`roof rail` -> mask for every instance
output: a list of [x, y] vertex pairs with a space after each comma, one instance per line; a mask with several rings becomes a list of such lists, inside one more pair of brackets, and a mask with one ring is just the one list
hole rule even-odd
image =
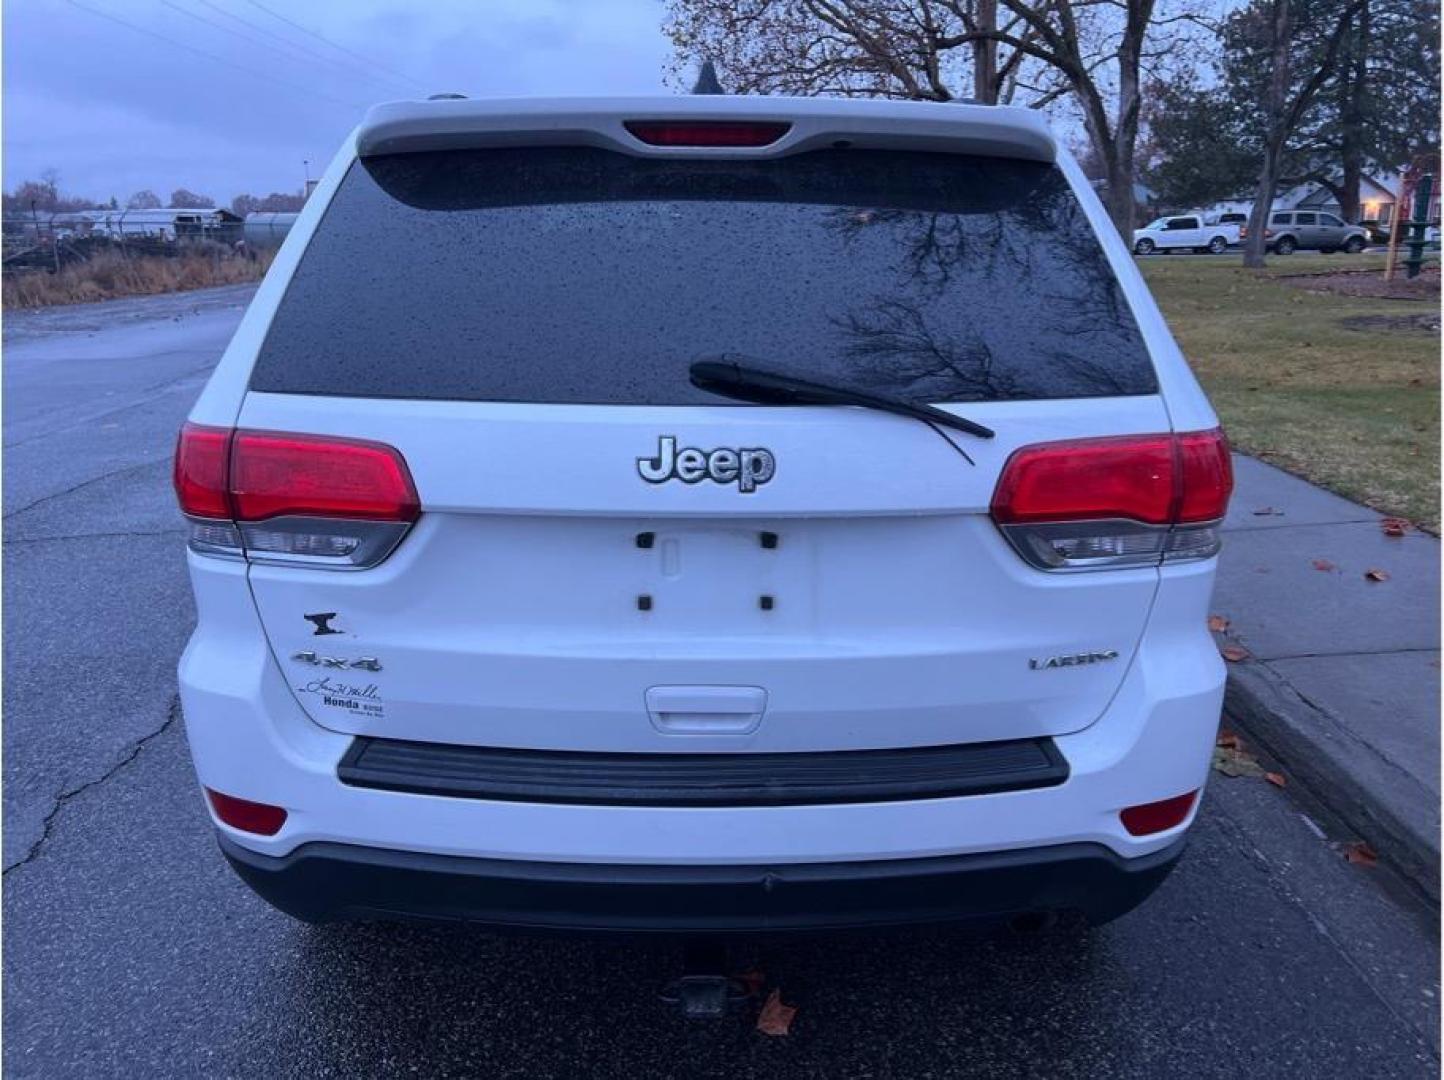
[[468, 97], [464, 94], [455, 92], [442, 92], [429, 95], [427, 100], [431, 101], [442, 100], [464, 100]]

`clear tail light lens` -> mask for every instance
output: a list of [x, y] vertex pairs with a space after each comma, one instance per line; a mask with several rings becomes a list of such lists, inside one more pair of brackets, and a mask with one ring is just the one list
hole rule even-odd
[[246, 558], [254, 562], [276, 562], [359, 570], [377, 564], [393, 550], [419, 515], [419, 501], [407, 465], [398, 451], [385, 444], [333, 437], [211, 428], [187, 423], [182, 429], [176, 455], [175, 483], [179, 504], [191, 523], [190, 547], [199, 553]]
[[1209, 558], [1219, 550], [1219, 528], [1232, 488], [1231, 458], [1221, 430], [1201, 432], [1085, 439], [1024, 446], [1008, 458], [991, 503], [992, 517], [1014, 548], [1032, 565], [1050, 571], [1074, 571], [1160, 564], [1164, 561]]

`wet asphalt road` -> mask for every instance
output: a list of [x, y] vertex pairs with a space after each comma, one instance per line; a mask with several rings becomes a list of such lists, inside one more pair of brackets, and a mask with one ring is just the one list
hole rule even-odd
[[751, 1030], [755, 1006], [726, 1021], [688, 1024], [656, 1004], [656, 990], [678, 970], [672, 945], [493, 938], [464, 928], [404, 926], [305, 927], [268, 909], [233, 878], [216, 849], [191, 772], [175, 695], [174, 665], [194, 618], [167, 476], [173, 435], [250, 295], [240, 288], [6, 317], [4, 365], [4, 1071], [6, 1076], [801, 1075], [850, 1076], [1236, 1076], [1421, 1077], [1438, 1075], [1438, 947], [1434, 916], [1380, 868], [1349, 866], [1288, 795], [1258, 780], [1214, 777], [1188, 855], [1154, 900], [1118, 923], [1087, 933], [1071, 927], [1030, 939], [904, 933], [739, 947], [735, 967], [759, 966], [799, 1011], [788, 1039], [769, 1039]]

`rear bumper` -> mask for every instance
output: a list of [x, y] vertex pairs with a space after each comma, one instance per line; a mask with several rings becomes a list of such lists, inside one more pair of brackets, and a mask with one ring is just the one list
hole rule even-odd
[[1157, 888], [1183, 853], [1184, 837], [1151, 854], [1124, 859], [1101, 844], [1078, 843], [1028, 849], [929, 858], [769, 866], [561, 864], [448, 856], [323, 842], [308, 843], [281, 857], [261, 855], [221, 836], [220, 847], [238, 874], [269, 903], [292, 916], [314, 922], [354, 919], [417, 918], [466, 921], [501, 929], [598, 933], [782, 933], [910, 924], [995, 923], [1026, 912], [1080, 912], [1092, 922], [1106, 922], [1131, 910]]

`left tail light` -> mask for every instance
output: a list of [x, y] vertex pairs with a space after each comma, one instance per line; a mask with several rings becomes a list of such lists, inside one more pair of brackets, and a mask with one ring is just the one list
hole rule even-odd
[[393, 551], [420, 514], [419, 500], [405, 460], [395, 448], [380, 443], [335, 437], [208, 427], [187, 423], [180, 432], [175, 459], [174, 482], [179, 505], [191, 524], [190, 547], [198, 553], [245, 558], [251, 561], [359, 570], [377, 564]]
[[1231, 459], [1222, 430], [1073, 440], [1024, 446], [1011, 455], [998, 482], [991, 505], [992, 518], [1017, 552], [1036, 568], [1052, 571], [1096, 570], [1211, 557], [1220, 549], [1219, 529], [1232, 489]]

